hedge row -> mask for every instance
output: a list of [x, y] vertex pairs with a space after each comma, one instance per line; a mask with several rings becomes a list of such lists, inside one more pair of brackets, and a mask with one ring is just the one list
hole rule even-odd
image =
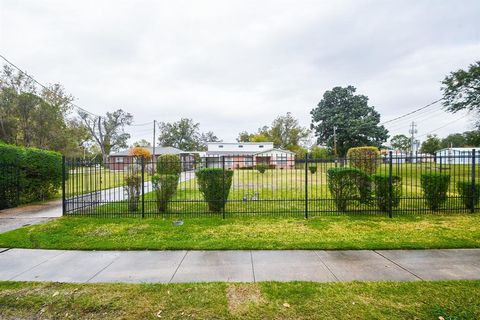
[[62, 159], [60, 153], [32, 148], [27, 148], [9, 145], [0, 143], [0, 165], [14, 167], [17, 169], [18, 175], [19, 197], [20, 203], [27, 203], [49, 199], [55, 196], [58, 192], [62, 182]]

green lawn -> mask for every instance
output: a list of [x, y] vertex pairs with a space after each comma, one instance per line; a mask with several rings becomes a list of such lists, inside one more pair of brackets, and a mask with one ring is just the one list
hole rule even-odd
[[0, 282], [0, 318], [5, 319], [178, 319], [436, 319], [480, 319], [480, 281], [450, 281], [448, 282], [368, 282], [322, 283], [295, 282], [285, 283], [269, 282], [244, 284], [214, 283], [192, 284], [77, 284]]
[[40, 248], [55, 249], [99, 249], [112, 250], [171, 249], [351, 249], [415, 249], [438, 248], [480, 248], [480, 214], [475, 214], [400, 216], [392, 219], [376, 216], [356, 216], [352, 215], [317, 217], [309, 219], [256, 217], [246, 218], [230, 218], [223, 220], [219, 217], [201, 218], [186, 218], [184, 226], [173, 226], [171, 219], [151, 218], [109, 218], [64, 217], [45, 224], [30, 226], [0, 234], [0, 247]]

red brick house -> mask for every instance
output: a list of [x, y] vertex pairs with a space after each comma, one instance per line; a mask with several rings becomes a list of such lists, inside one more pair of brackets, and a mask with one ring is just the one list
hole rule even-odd
[[[156, 160], [159, 155], [168, 154], [172, 154], [180, 156], [182, 162], [182, 166], [184, 171], [188, 171], [193, 169], [194, 157], [192, 153], [185, 151], [179, 149], [174, 147], [168, 147], [157, 146], [155, 149], [155, 154], [153, 159], [148, 160], [148, 164], [156, 163]], [[116, 153], [112, 153], [109, 157], [109, 161], [108, 166], [110, 170], [124, 170], [131, 164], [135, 163], [135, 159], [129, 153], [130, 149], [122, 151]], [[147, 149], [153, 154], [153, 147], [144, 147]]]

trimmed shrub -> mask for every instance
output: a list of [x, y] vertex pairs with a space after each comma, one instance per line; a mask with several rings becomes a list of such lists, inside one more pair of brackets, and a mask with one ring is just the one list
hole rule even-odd
[[206, 169], [201, 169], [196, 172], [196, 177], [198, 181], [199, 189], [208, 204], [210, 211], [219, 212], [224, 209], [231, 187], [233, 175], [233, 171], [229, 170], [225, 170], [218, 168], [204, 168]]
[[317, 171], [317, 166], [315, 165], [310, 165], [308, 168], [311, 174], [315, 174]]
[[260, 163], [256, 165], [256, 169], [259, 173], [263, 174], [269, 167], [269, 165], [264, 163]]
[[371, 196], [371, 189], [365, 189], [364, 186], [367, 185], [371, 186], [371, 177], [360, 169], [347, 167], [341, 167], [337, 168], [331, 168], [327, 170], [328, 183], [328, 187], [338, 211], [346, 211], [348, 204], [352, 201], [357, 200], [361, 202], [365, 202], [369, 200]]
[[141, 184], [142, 180], [140, 175], [134, 171], [124, 176], [125, 183], [124, 190], [127, 196], [128, 210], [133, 212], [138, 210], [138, 206], [141, 192]]
[[165, 212], [168, 208], [168, 204], [176, 193], [178, 187], [179, 177], [182, 171], [182, 163], [180, 157], [177, 155], [160, 155], [157, 160], [156, 174], [152, 176], [152, 183], [156, 196], [157, 210], [160, 212]]
[[157, 160], [157, 167], [156, 169], [157, 173], [161, 175], [166, 174], [174, 174], [179, 175], [182, 171], [182, 165], [180, 157], [177, 155], [170, 155], [164, 154], [166, 155], [160, 155]]
[[350, 148], [347, 153], [347, 158], [351, 166], [359, 169], [369, 174], [373, 174], [376, 172], [380, 159], [380, 153], [377, 147], [357, 147], [353, 148]]
[[437, 173], [433, 172], [431, 173], [426, 173], [421, 175], [421, 187], [423, 191], [426, 203], [431, 210], [437, 210], [440, 206], [444, 204], [447, 199], [447, 194], [449, 186], [450, 180], [450, 174]]
[[168, 204], [175, 194], [177, 190], [179, 178], [179, 174], [167, 174], [163, 175], [157, 174], [152, 176], [152, 183], [156, 196], [157, 210], [160, 212], [165, 212], [168, 208]]
[[19, 174], [18, 178], [20, 189], [20, 193], [19, 197], [21, 203], [26, 203], [36, 201], [40, 201], [52, 198], [58, 193], [62, 183], [62, 159], [60, 153], [32, 148], [19, 147], [0, 143], [0, 163], [7, 165], [12, 165], [18, 167]]
[[[472, 182], [470, 181], [460, 181], [458, 182], [457, 183], [457, 190], [460, 195], [462, 201], [466, 208], [470, 210], [474, 209], [478, 204], [480, 199], [480, 184], [476, 183], [474, 185], [474, 192], [472, 192]], [[473, 207], [472, 209], [472, 205], [473, 203]]]
[[399, 206], [402, 193], [402, 180], [400, 176], [392, 175], [392, 193], [390, 199], [389, 186], [389, 175], [383, 175], [379, 174], [377, 175], [373, 175], [372, 177], [374, 184], [374, 189], [377, 205], [380, 210], [386, 212], [389, 210], [390, 200], [393, 208], [395, 208]]

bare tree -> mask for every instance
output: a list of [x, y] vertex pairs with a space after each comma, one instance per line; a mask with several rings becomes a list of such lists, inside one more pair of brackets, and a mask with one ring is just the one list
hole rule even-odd
[[124, 112], [121, 108], [113, 112], [107, 112], [105, 117], [93, 116], [83, 111], [79, 111], [79, 115], [86, 127], [87, 127], [93, 138], [100, 148], [102, 154], [103, 162], [106, 163], [109, 155], [112, 150], [117, 150], [120, 148], [128, 148], [127, 141], [130, 137], [130, 134], [124, 132], [124, 127], [130, 125], [133, 121], [133, 116], [129, 113]]

